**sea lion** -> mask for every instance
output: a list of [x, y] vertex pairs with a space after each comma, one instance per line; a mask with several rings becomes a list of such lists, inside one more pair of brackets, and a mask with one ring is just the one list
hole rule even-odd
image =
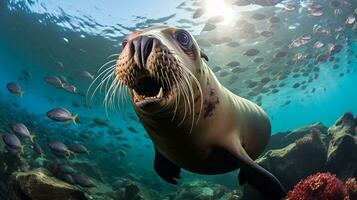
[[255, 188], [267, 199], [282, 199], [286, 194], [284, 188], [273, 175], [253, 161], [262, 153], [271, 135], [271, 125], [266, 113], [257, 105], [232, 93], [219, 83], [215, 75], [203, 60], [208, 61], [208, 57], [202, 52], [192, 35], [185, 30], [172, 27], [165, 26], [149, 28], [135, 32], [127, 36], [122, 43], [122, 51], [117, 60], [115, 68], [116, 79], [121, 88], [125, 85], [130, 90], [129, 94], [135, 110], [140, 120], [154, 144], [156, 153], [153, 167], [160, 177], [170, 183], [176, 184], [181, 168], [200, 174], [220, 174], [240, 168], [239, 179], [240, 184], [247, 182]]

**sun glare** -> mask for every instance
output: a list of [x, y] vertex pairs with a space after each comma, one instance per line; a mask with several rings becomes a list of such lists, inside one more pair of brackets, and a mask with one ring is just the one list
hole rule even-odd
[[224, 19], [223, 24], [229, 24], [232, 22], [233, 18], [233, 11], [231, 3], [231, 1], [227, 0], [205, 0], [205, 13], [208, 18], [221, 15]]

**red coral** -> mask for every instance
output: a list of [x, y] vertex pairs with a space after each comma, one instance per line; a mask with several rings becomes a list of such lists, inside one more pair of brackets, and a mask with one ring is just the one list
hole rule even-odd
[[351, 200], [356, 200], [357, 198], [357, 182], [355, 178], [349, 178], [345, 183], [345, 185], [349, 194]]
[[346, 189], [343, 183], [333, 175], [329, 173], [317, 173], [308, 177], [304, 180], [302, 180], [295, 186], [293, 190], [289, 192], [285, 200], [350, 200]]

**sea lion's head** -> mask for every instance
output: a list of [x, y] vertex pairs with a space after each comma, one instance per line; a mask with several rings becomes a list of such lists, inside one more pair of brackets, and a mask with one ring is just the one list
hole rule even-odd
[[[130, 96], [136, 110], [148, 112], [155, 112], [159, 110], [172, 110], [173, 106], [177, 110], [178, 105], [184, 103], [193, 105], [194, 100], [200, 93], [201, 87], [199, 82], [203, 64], [202, 57], [208, 59], [201, 51], [197, 43], [191, 34], [186, 30], [173, 27], [155, 27], [133, 32], [122, 40], [122, 51], [116, 63], [116, 78], [122, 84], [126, 85], [130, 92]], [[187, 104], [187, 113], [189, 106]]]

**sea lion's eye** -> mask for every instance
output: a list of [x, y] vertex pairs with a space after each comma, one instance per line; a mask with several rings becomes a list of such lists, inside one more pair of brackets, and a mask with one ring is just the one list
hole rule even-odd
[[176, 32], [176, 39], [181, 46], [186, 49], [190, 48], [192, 44], [192, 41], [190, 36], [188, 32], [183, 30], [179, 30], [181, 31]]
[[123, 39], [122, 42], [121, 46], [123, 47], [121, 48], [125, 48], [125, 47], [128, 42], [128, 40], [127, 39]]

